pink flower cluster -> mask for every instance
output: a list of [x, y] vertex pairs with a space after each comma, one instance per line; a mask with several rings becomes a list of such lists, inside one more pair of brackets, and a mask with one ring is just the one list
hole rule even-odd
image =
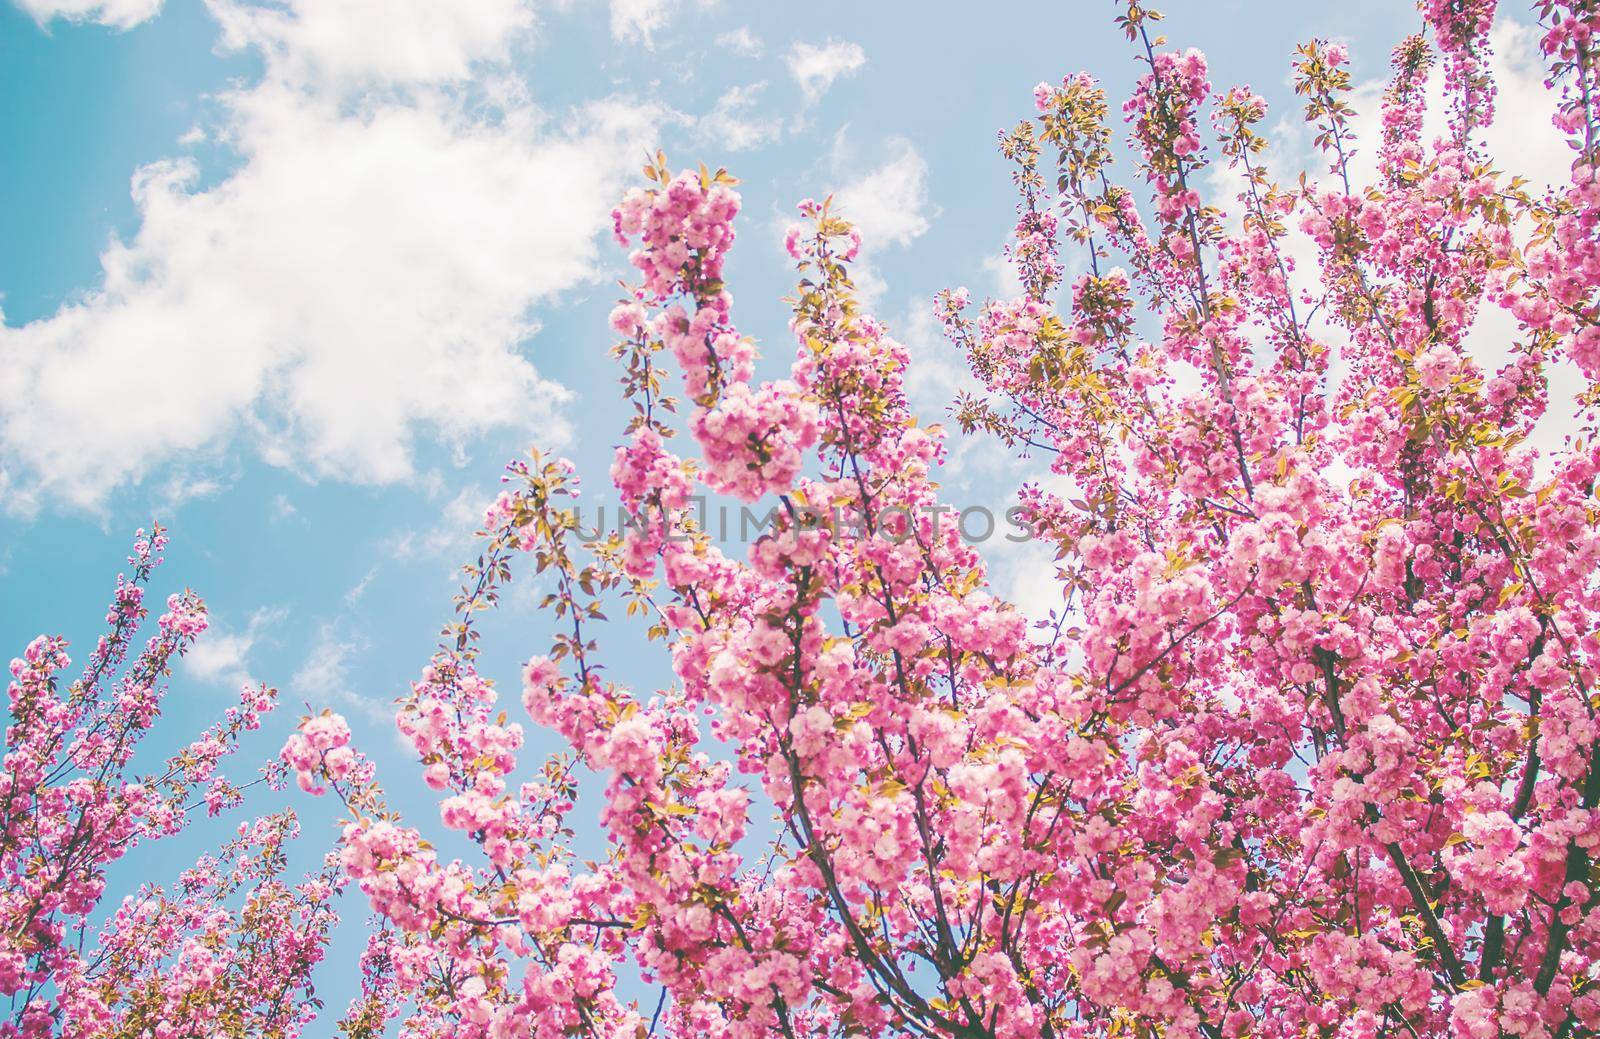
[[692, 291], [721, 281], [723, 260], [734, 239], [731, 222], [739, 207], [738, 193], [720, 184], [707, 187], [702, 176], [686, 170], [656, 190], [631, 189], [613, 213], [614, 232], [619, 245], [638, 237], [642, 245], [629, 258], [644, 277], [644, 291], [663, 299], [681, 290]]
[[281, 754], [283, 760], [294, 772], [300, 788], [314, 794], [326, 791], [319, 780], [322, 775], [335, 782], [347, 781], [356, 765], [356, 753], [350, 746], [350, 731], [344, 719], [337, 714], [326, 713], [307, 720], [285, 745]]
[[817, 441], [819, 426], [816, 404], [802, 396], [794, 382], [765, 383], [753, 390], [743, 383], [732, 386], [715, 408], [696, 414], [690, 427], [704, 454], [706, 483], [714, 490], [745, 501], [754, 501], [774, 491], [788, 490], [801, 470], [807, 450]]

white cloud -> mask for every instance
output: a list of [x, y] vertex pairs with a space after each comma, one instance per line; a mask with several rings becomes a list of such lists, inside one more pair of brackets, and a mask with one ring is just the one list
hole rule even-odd
[[982, 398], [989, 395], [969, 368], [961, 350], [949, 340], [934, 315], [932, 299], [924, 297], [911, 300], [905, 313], [891, 327], [911, 356], [905, 379], [908, 401], [921, 424], [941, 424], [945, 429], [947, 457], [939, 482], [965, 506], [981, 503], [1001, 518], [1009, 504], [997, 504], [996, 494], [1011, 489], [1024, 479], [1035, 477], [1037, 466], [1019, 460], [998, 438], [981, 433], [964, 434], [952, 417], [952, 406], [960, 393]]
[[169, 474], [157, 490], [155, 498], [155, 507], [157, 515], [173, 515], [186, 502], [214, 497], [226, 490], [231, 484], [216, 476], [180, 467]]
[[[1504, 17], [1495, 24], [1490, 34], [1491, 68], [1498, 88], [1496, 121], [1480, 134], [1496, 164], [1529, 178], [1534, 186], [1567, 182], [1573, 153], [1550, 121], [1555, 112], [1554, 97], [1543, 85], [1543, 61], [1539, 46], [1539, 31], [1529, 25]], [[1328, 158], [1313, 147], [1314, 130], [1301, 120], [1298, 108], [1293, 108], [1264, 133], [1269, 141], [1264, 162], [1281, 185], [1291, 185], [1303, 169], [1317, 186], [1333, 190], [1337, 181], [1327, 168]], [[1354, 85], [1348, 100], [1355, 113], [1350, 125], [1356, 141], [1350, 169], [1352, 186], [1358, 189], [1377, 177], [1377, 152], [1381, 131], [1381, 104], [1388, 81], [1374, 78]], [[1430, 141], [1446, 131], [1446, 101], [1440, 69], [1436, 62], [1423, 89], [1427, 108], [1423, 137]], [[1238, 204], [1233, 200], [1245, 185], [1242, 177], [1219, 162], [1210, 168], [1210, 184], [1238, 227]], [[1316, 258], [1315, 249], [1291, 222], [1291, 240], [1302, 274], [1308, 274]]]
[[183, 658], [184, 671], [200, 680], [238, 686], [250, 684], [251, 678], [246, 667], [246, 659], [253, 640], [248, 634], [226, 632], [213, 627], [200, 638]]
[[831, 40], [821, 46], [797, 41], [787, 56], [787, 63], [791, 74], [801, 89], [808, 104], [817, 102], [840, 77], [852, 75], [866, 65], [866, 55], [857, 43]]
[[503, 60], [518, 36], [533, 27], [533, 10], [525, 0], [298, 0], [269, 6], [249, 0], [206, 0], [222, 28], [224, 45], [234, 49], [256, 48], [267, 58], [279, 78], [303, 82], [352, 84], [445, 83], [467, 79], [475, 62]]
[[462, 488], [443, 508], [439, 522], [423, 539], [423, 547], [431, 553], [440, 554], [455, 546], [470, 542], [474, 534], [483, 526], [488, 508], [498, 495], [498, 489], [485, 489], [475, 485]]
[[1063, 611], [1066, 585], [1060, 580], [1055, 544], [1040, 538], [1014, 542], [1007, 539], [1007, 535], [1022, 536], [1004, 519], [1003, 510], [997, 510], [997, 534], [981, 546], [980, 551], [990, 568], [991, 586], [996, 593], [1015, 606], [1032, 621], [1036, 622]]
[[[987, 279], [989, 287], [979, 292], [979, 296], [986, 292], [996, 299], [1013, 299], [1021, 296], [1025, 290], [1015, 264], [1006, 251], [1012, 243], [1008, 238], [994, 252], [981, 257], [980, 270]], [[1083, 248], [1072, 243], [1066, 243], [1060, 256], [1062, 284], [1070, 285], [1089, 270], [1088, 260]]]
[[[648, 49], [654, 46], [654, 34], [665, 27], [676, 14], [683, 0], [610, 0], [609, 9], [610, 32], [613, 39], [619, 42], [640, 44]], [[716, 7], [720, 0], [697, 0], [698, 7], [705, 9]]]
[[856, 225], [866, 239], [874, 245], [906, 245], [929, 230], [927, 179], [928, 165], [909, 140], [895, 137], [886, 145], [893, 154], [889, 159], [848, 183], [835, 194], [836, 208]]
[[731, 151], [749, 150], [777, 141], [783, 131], [781, 118], [762, 118], [751, 112], [768, 84], [760, 83], [732, 87], [720, 97], [711, 112], [697, 122], [696, 129], [702, 140], [714, 147], [719, 146]]
[[131, 28], [156, 16], [162, 8], [163, 0], [14, 0], [19, 8], [42, 24], [58, 17], [73, 22], [92, 22], [123, 30]]
[[[930, 213], [937, 214], [928, 197], [928, 165], [909, 140], [895, 137], [886, 143], [889, 159], [848, 181], [834, 193], [834, 211], [854, 224], [864, 240], [853, 276], [860, 294], [869, 304], [883, 293], [885, 285], [872, 263], [873, 255], [885, 246], [905, 247], [930, 229]], [[836, 137], [832, 159], [835, 171], [851, 164], [843, 131]]]
[[316, 643], [292, 678], [292, 688], [299, 694], [328, 697], [345, 691], [348, 678], [347, 658], [361, 647], [358, 642], [341, 640], [334, 625], [325, 623], [319, 629]]
[[347, 590], [343, 598], [344, 605], [347, 609], [352, 607], [363, 598], [369, 585], [378, 572], [378, 566], [374, 565], [368, 569], [359, 581]]
[[[1539, 43], [1541, 34], [1536, 27], [1502, 16], [1490, 32], [1491, 69], [1497, 84], [1496, 119], [1481, 135], [1489, 153], [1500, 167], [1529, 177], [1535, 185], [1567, 183], [1574, 154], [1550, 121], [1555, 113], [1555, 95], [1544, 86], [1544, 62]], [[1353, 125], [1359, 141], [1358, 153], [1352, 167], [1352, 181], [1363, 185], [1376, 179], [1377, 151], [1381, 130], [1381, 102], [1387, 81], [1376, 79], [1356, 85], [1351, 100], [1358, 113]], [[1447, 133], [1447, 103], [1440, 64], [1434, 63], [1424, 89], [1427, 107], [1423, 136], [1426, 141]], [[1298, 157], [1303, 157], [1314, 174], [1324, 175], [1325, 160], [1310, 157], [1310, 136], [1302, 124], [1294, 138]]]
[[747, 27], [742, 27], [722, 33], [716, 37], [715, 42], [717, 46], [746, 57], [758, 57], [764, 52], [763, 41]]
[[[1497, 118], [1484, 134], [1487, 151], [1505, 173], [1527, 177], [1530, 191], [1568, 183], [1574, 153], [1553, 123], [1556, 96], [1544, 86], [1544, 61], [1540, 46], [1541, 33], [1533, 26], [1501, 18], [1491, 32], [1492, 64], [1498, 87], [1496, 103]], [[1587, 381], [1569, 360], [1548, 367], [1550, 405], [1535, 425], [1529, 443], [1548, 456], [1577, 431], [1574, 417], [1580, 412], [1576, 397], [1587, 388]], [[1492, 372], [1510, 359], [1514, 342], [1526, 339], [1510, 312], [1493, 304], [1482, 306], [1464, 345], [1479, 365]], [[1430, 130], [1442, 130], [1443, 88], [1437, 69], [1429, 82]]]
[[998, 299], [1009, 299], [1021, 296], [1023, 289], [1022, 283], [1014, 265], [1003, 249], [984, 257], [981, 264], [983, 270], [990, 278], [994, 297]]
[[242, 165], [219, 183], [201, 188], [197, 165], [183, 158], [145, 165], [132, 178], [141, 226], [131, 241], [113, 241], [102, 255], [102, 283], [78, 301], [21, 328], [0, 327], [0, 493], [12, 511], [26, 511], [49, 498], [87, 506], [172, 459], [246, 438], [267, 462], [312, 474], [377, 484], [412, 478], [412, 439], [422, 431], [458, 447], [491, 428], [524, 428], [544, 440], [563, 431], [555, 412], [567, 393], [538, 374], [520, 347], [538, 328], [530, 308], [598, 275], [597, 232], [649, 132], [652, 110], [613, 101], [590, 105], [563, 127], [501, 82], [489, 106], [469, 91], [435, 86], [467, 76], [477, 62], [496, 60], [529, 23], [523, 7], [505, 0], [436, 4], [428, 0], [301, 0], [273, 9], [213, 0], [230, 44], [256, 46], [268, 57], [262, 82], [222, 98], [227, 113], [219, 135], [238, 151]]
[[[1566, 184], [1569, 180], [1574, 153], [1551, 121], [1555, 114], [1555, 95], [1543, 85], [1546, 72], [1540, 42], [1542, 33], [1534, 26], [1502, 18], [1491, 32], [1492, 61], [1499, 86], [1496, 121], [1486, 133], [1490, 152], [1514, 170], [1521, 171], [1540, 184]], [[1436, 106], [1442, 99], [1442, 89], [1434, 85]]]
[[896, 336], [910, 353], [910, 364], [904, 376], [908, 400], [918, 420], [924, 424], [941, 424], [950, 432], [947, 441], [951, 455], [948, 478], [959, 489], [968, 489], [963, 473], [980, 471], [967, 465], [969, 454], [975, 445], [999, 446], [998, 455], [988, 460], [1003, 462], [1007, 453], [994, 437], [964, 437], [950, 420], [950, 407], [960, 392], [981, 393], [983, 388], [966, 364], [960, 350], [949, 341], [933, 313], [933, 302], [926, 297], [911, 300], [905, 313], [893, 326]]
[[233, 631], [213, 622], [206, 632], [192, 645], [182, 659], [182, 667], [187, 674], [202, 682], [235, 687], [257, 684], [248, 667], [248, 657], [263, 631], [279, 623], [287, 614], [281, 609], [261, 609], [254, 612], [243, 631]]
[[676, 0], [610, 0], [610, 31], [613, 38], [622, 42], [639, 42], [648, 47], [652, 44], [652, 34], [666, 25], [676, 5]]
[[498, 494], [498, 490], [487, 490], [475, 484], [460, 489], [442, 508], [438, 521], [428, 529], [406, 531], [387, 539], [385, 548], [389, 555], [402, 558], [417, 556], [438, 557], [469, 544], [475, 534], [482, 526], [488, 508]]
[[314, 708], [330, 704], [356, 709], [371, 721], [381, 724], [392, 721], [393, 710], [389, 703], [353, 690], [350, 683], [350, 658], [368, 649], [368, 643], [359, 636], [345, 634], [338, 623], [331, 622], [320, 625], [315, 643], [291, 681], [291, 688], [296, 696], [303, 698]]

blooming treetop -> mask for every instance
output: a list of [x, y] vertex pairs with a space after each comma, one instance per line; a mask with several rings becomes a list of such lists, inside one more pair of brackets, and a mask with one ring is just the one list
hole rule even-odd
[[[222, 720], [153, 770], [138, 769], [134, 753], [158, 717], [171, 665], [207, 627], [206, 606], [191, 591], [169, 597], [154, 634], [129, 660], [141, 624], [149, 615], [144, 592], [168, 539], [160, 526], [136, 536], [130, 576], [119, 577], [102, 635], [78, 678], [63, 684], [70, 663], [65, 639], [40, 636], [10, 665], [9, 716], [0, 768], [0, 995], [10, 998], [0, 1026], [4, 1038], [64, 1037], [293, 1037], [315, 1014], [310, 978], [335, 919], [330, 900], [344, 881], [332, 865], [294, 885], [284, 882], [285, 844], [297, 830], [290, 810], [242, 823], [235, 838], [182, 873], [174, 889], [146, 884], [111, 906], [104, 905], [107, 867], [140, 844], [178, 834], [200, 807], [213, 816], [240, 803], [244, 789], [220, 775], [219, 764], [275, 705], [276, 690], [248, 687]], [[280, 766], [254, 782], [270, 781], [282, 772]]]
[[[1022, 201], [1010, 252], [1023, 292], [976, 307], [960, 289], [940, 295], [936, 311], [984, 390], [958, 405], [960, 425], [1047, 460], [1053, 479], [1023, 488], [1029, 523], [1058, 548], [1062, 606], [1039, 628], [990, 592], [984, 562], [938, 514], [943, 433], [912, 416], [903, 387], [910, 356], [858, 303], [848, 271], [861, 239], [829, 202], [805, 202], [785, 243], [802, 276], [791, 304], [797, 352], [788, 379], [760, 381], [722, 276], [740, 200], [725, 172], [671, 172], [659, 155], [614, 215], [640, 280], [611, 315], [633, 414], [610, 475], [635, 525], [586, 549], [578, 544], [572, 468], [540, 458], [512, 466], [444, 644], [399, 708], [398, 723], [440, 799], [440, 822], [481, 847], [477, 862], [445, 858], [392, 809], [338, 716], [310, 718], [283, 753], [307, 789], [329, 788], [348, 805], [339, 862], [378, 914], [348, 1032], [373, 1036], [398, 1016], [404, 1036], [798, 1036], [1561, 1037], [1600, 1031], [1600, 914], [1594, 870], [1600, 836], [1594, 399], [1600, 368], [1600, 144], [1592, 1], [1538, 3], [1559, 125], [1575, 147], [1570, 181], [1536, 192], [1482, 146], [1496, 97], [1486, 58], [1493, 0], [1425, 0], [1425, 31], [1396, 48], [1371, 184], [1355, 182], [1348, 54], [1320, 40], [1299, 49], [1293, 77], [1325, 167], [1286, 185], [1263, 167], [1265, 102], [1247, 88], [1217, 89], [1202, 55], [1168, 50], [1137, 0], [1119, 18], [1143, 70], [1124, 108], [1132, 176], [1122, 174], [1106, 93], [1082, 73], [1035, 90], [1036, 116], [1001, 137]], [[516, 767], [524, 732], [477, 669], [475, 612], [493, 602], [518, 552], [530, 554], [563, 632], [524, 672], [521, 708], [569, 748], [529, 775]], [[608, 680], [594, 636], [605, 604], [618, 604], [666, 645], [673, 676], [638, 693]], [[738, 559], [697, 528], [687, 506], [700, 488], [775, 507], [776, 525]], [[1572, 437], [1540, 460], [1526, 443], [1560, 365], [1586, 380]], [[604, 777], [607, 856], [579, 862], [567, 827], [580, 767]], [[1510, 360], [1489, 371], [1467, 341], [1481, 311], [1511, 316]], [[1447, 98], [1443, 132], [1423, 136], [1424, 84], [1437, 61]], [[1235, 199], [1204, 195], [1219, 165], [1242, 186]], [[637, 1002], [621, 980], [636, 971], [652, 994]]]

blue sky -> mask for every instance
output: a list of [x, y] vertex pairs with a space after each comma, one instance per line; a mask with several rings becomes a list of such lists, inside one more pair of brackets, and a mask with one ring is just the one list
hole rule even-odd
[[[868, 237], [865, 281], [878, 311], [918, 357], [917, 402], [926, 416], [941, 411], [959, 383], [958, 360], [927, 317], [932, 293], [962, 283], [979, 296], [1006, 291], [1000, 252], [1013, 201], [994, 133], [1031, 112], [1031, 86], [1083, 68], [1102, 77], [1119, 103], [1136, 71], [1107, 3], [738, 3], [733, 0], [286, 0], [0, 0], [0, 622], [0, 641], [14, 654], [37, 632], [64, 632], [84, 651], [134, 529], [160, 517], [175, 539], [156, 590], [193, 586], [210, 602], [214, 629], [178, 676], [153, 751], [173, 745], [217, 716], [246, 676], [280, 686], [286, 705], [246, 754], [272, 754], [304, 702], [345, 712], [403, 806], [426, 828], [433, 811], [385, 722], [385, 706], [419, 670], [448, 611], [454, 573], [504, 462], [536, 442], [574, 457], [598, 502], [622, 421], [605, 320], [626, 262], [608, 234], [609, 205], [658, 144], [675, 164], [727, 165], [743, 182], [744, 214], [730, 276], [741, 326], [763, 343], [768, 375], [788, 366], [782, 229], [798, 199], [834, 191]], [[1207, 51], [1216, 88], [1248, 82], [1292, 119], [1287, 64], [1296, 42], [1317, 35], [1349, 41], [1368, 114], [1391, 47], [1419, 21], [1407, 5], [1381, 0], [1326, 5], [1237, 0], [1169, 0], [1165, 29], [1174, 44]], [[1535, 89], [1526, 33], [1509, 26], [1496, 39], [1512, 80], [1502, 95], [1504, 145], [1555, 170], [1562, 156], [1516, 106]], [[944, 477], [955, 501], [1003, 506], [1029, 468], [963, 444]], [[546, 645], [525, 581], [490, 624], [489, 668], [513, 690], [517, 663]], [[123, 876], [166, 879], [219, 829], [137, 852]], [[1039, 605], [1041, 560], [1019, 553], [994, 557], [1000, 589]], [[352, 993], [354, 935], [346, 932], [320, 986], [334, 1008]], [[269, 794], [252, 805], [263, 812], [288, 799], [307, 816], [306, 852], [324, 846], [328, 806]], [[666, 667], [651, 651], [615, 657], [616, 675], [647, 687]], [[1284, 127], [1273, 151], [1286, 165], [1304, 154], [1304, 137]], [[638, 635], [618, 629], [607, 641], [631, 651]]]

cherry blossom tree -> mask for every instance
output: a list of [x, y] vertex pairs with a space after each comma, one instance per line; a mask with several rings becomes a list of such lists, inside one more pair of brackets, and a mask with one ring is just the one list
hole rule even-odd
[[[309, 717], [283, 751], [303, 786], [345, 802], [339, 861], [377, 916], [346, 1031], [375, 1036], [398, 1018], [403, 1036], [797, 1036], [1560, 1037], [1600, 1033], [1600, 930], [1594, 857], [1600, 845], [1595, 398], [1600, 362], [1595, 3], [1549, 0], [1537, 5], [1558, 125], [1574, 145], [1570, 180], [1537, 190], [1482, 144], [1496, 106], [1488, 49], [1494, 0], [1424, 0], [1424, 31], [1398, 46], [1372, 149], [1377, 174], [1361, 183], [1347, 52], [1323, 40], [1299, 48], [1292, 76], [1320, 158], [1303, 178], [1276, 180], [1267, 165], [1266, 103], [1247, 87], [1218, 88], [1199, 52], [1168, 50], [1149, 8], [1129, 0], [1118, 17], [1141, 69], [1117, 135], [1105, 91], [1086, 73], [1038, 86], [1035, 116], [1001, 137], [1021, 199], [1009, 253], [1022, 293], [976, 305], [962, 289], [940, 295], [936, 312], [982, 388], [956, 404], [958, 425], [1039, 461], [1040, 478], [1020, 491], [1028, 529], [1056, 552], [1060, 605], [1033, 621], [995, 595], [983, 556], [962, 537], [936, 482], [946, 434], [912, 415], [904, 386], [911, 355], [861, 306], [849, 275], [861, 238], [830, 202], [805, 201], [785, 242], [801, 278], [790, 304], [797, 351], [788, 378], [762, 381], [722, 276], [740, 199], [724, 171], [672, 172], [658, 155], [614, 215], [639, 280], [611, 315], [631, 418], [609, 475], [631, 522], [597, 538], [579, 524], [573, 468], [541, 457], [512, 466], [440, 649], [399, 706], [397, 723], [439, 799], [440, 825], [479, 846], [477, 861], [444, 856], [386, 804], [376, 773], [336, 714]], [[518, 769], [524, 734], [478, 666], [476, 614], [494, 603], [519, 556], [529, 557], [562, 633], [524, 669], [520, 705], [567, 748], [532, 771]], [[663, 644], [672, 675], [640, 692], [609, 679], [597, 639], [610, 609]], [[771, 525], [748, 550], [727, 548], [695, 519], [702, 491], [771, 511]], [[604, 783], [606, 854], [584, 862], [568, 823], [585, 773]], [[1560, 369], [1585, 383], [1558, 448], [1530, 446]], [[1516, 331], [1489, 354], [1474, 333], [1494, 310]], [[1444, 87], [1439, 131], [1423, 132], [1430, 74]]]
[[170, 596], [152, 637], [136, 651], [138, 631], [150, 612], [144, 594], [168, 538], [161, 527], [137, 534], [128, 575], [119, 576], [102, 635], [77, 679], [66, 680], [71, 663], [64, 638], [40, 636], [11, 664], [4, 757], [0, 761], [0, 994], [11, 1001], [0, 1023], [4, 1037], [281, 1037], [297, 1035], [316, 1010], [310, 980], [335, 919], [330, 899], [345, 882], [331, 860], [319, 873], [295, 884], [285, 883], [285, 843], [297, 830], [291, 810], [241, 823], [237, 837], [184, 872], [171, 889], [146, 883], [114, 905], [106, 905], [108, 867], [141, 844], [180, 834], [198, 810], [216, 815], [241, 803], [245, 788], [283, 774], [280, 766], [241, 786], [221, 775], [219, 765], [275, 705], [275, 690], [249, 687], [222, 720], [153, 769], [134, 756], [158, 718], [171, 668], [207, 627], [206, 605], [190, 591]]

